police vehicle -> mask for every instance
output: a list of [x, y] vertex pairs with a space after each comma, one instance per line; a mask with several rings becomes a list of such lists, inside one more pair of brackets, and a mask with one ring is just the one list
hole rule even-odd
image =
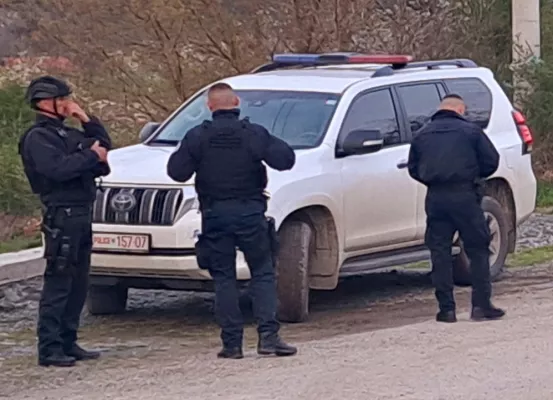
[[[501, 274], [507, 254], [515, 250], [517, 227], [532, 214], [536, 200], [536, 182], [531, 163], [533, 138], [524, 116], [515, 109], [490, 71], [466, 59], [415, 61], [410, 56], [327, 53], [323, 54], [278, 54], [268, 63], [247, 74], [225, 79], [240, 95], [242, 114], [289, 143], [296, 151], [297, 163], [289, 172], [269, 171], [269, 215], [275, 219], [281, 242], [278, 264], [279, 316], [283, 321], [300, 322], [308, 317], [310, 289], [333, 290], [343, 276], [386, 270], [430, 259], [424, 244], [425, 221], [424, 202], [426, 188], [410, 178], [406, 168], [410, 141], [448, 92], [461, 95], [467, 103], [467, 118], [481, 126], [501, 153], [500, 168], [485, 184], [484, 208], [491, 232], [491, 274], [494, 279]], [[193, 179], [184, 185], [173, 182], [166, 174], [167, 159], [188, 130], [211, 116], [205, 103], [205, 89], [200, 90], [162, 123], [147, 123], [140, 133], [140, 144], [112, 151], [109, 157], [112, 173], [104, 178], [96, 200], [94, 214], [94, 246], [88, 307], [92, 314], [121, 313], [125, 308], [129, 288], [210, 291], [212, 287], [208, 272], [197, 267], [194, 246], [201, 225]], [[470, 285], [470, 266], [457, 235], [453, 249], [456, 284]], [[242, 255], [237, 253], [237, 279], [246, 284], [250, 276]]]

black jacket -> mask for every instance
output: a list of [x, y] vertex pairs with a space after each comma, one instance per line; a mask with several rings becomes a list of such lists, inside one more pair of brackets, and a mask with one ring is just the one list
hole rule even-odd
[[430, 122], [419, 130], [412, 142], [409, 155], [408, 168], [411, 177], [427, 186], [433, 186], [447, 184], [472, 184], [495, 173], [499, 164], [499, 154], [490, 140], [480, 127], [468, 121], [454, 111], [440, 110], [432, 117]]
[[61, 120], [48, 117], [42, 114], [37, 114], [36, 122], [21, 138], [19, 144], [19, 152], [22, 158], [24, 169], [34, 193], [38, 194], [43, 204], [48, 205], [88, 205], [94, 202], [96, 195], [96, 187], [95, 178], [109, 174], [110, 170], [108, 165], [100, 161], [96, 153], [89, 149], [97, 139], [102, 146], [109, 150], [113, 147], [111, 140], [106, 130], [97, 118], [91, 117], [89, 122], [83, 125], [83, 131], [64, 125]]
[[292, 148], [282, 140], [273, 136], [262, 126], [239, 119], [239, 110], [220, 110], [213, 113], [213, 122], [206, 121], [187, 132], [174, 153], [170, 156], [167, 167], [167, 173], [174, 181], [185, 182], [196, 172], [195, 187], [201, 203], [207, 200], [217, 200], [241, 198], [262, 198], [267, 184], [267, 177], [265, 163], [270, 167], [280, 171], [291, 169], [295, 162], [295, 154]]

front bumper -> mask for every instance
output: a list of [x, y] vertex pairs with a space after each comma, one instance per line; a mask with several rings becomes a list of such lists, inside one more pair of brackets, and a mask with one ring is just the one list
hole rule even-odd
[[[209, 272], [198, 267], [195, 256], [172, 256], [140, 254], [111, 254], [106, 252], [98, 253], [93, 252], [91, 263], [91, 275], [140, 278], [168, 278], [188, 280], [212, 280]], [[250, 280], [250, 275], [249, 270], [241, 252], [237, 252], [236, 268], [238, 280]]]

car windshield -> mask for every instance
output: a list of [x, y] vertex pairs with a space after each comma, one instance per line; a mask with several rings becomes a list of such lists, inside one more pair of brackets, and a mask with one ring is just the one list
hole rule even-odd
[[[235, 91], [240, 99], [241, 117], [249, 117], [251, 122], [262, 125], [273, 135], [282, 139], [295, 149], [310, 148], [318, 146], [323, 138], [329, 121], [340, 97], [336, 94], [307, 92], [275, 91], [262, 90], [242, 91]], [[211, 114], [206, 104], [205, 92], [198, 96], [174, 116], [149, 144], [177, 144], [189, 130], [207, 120], [211, 120]]]

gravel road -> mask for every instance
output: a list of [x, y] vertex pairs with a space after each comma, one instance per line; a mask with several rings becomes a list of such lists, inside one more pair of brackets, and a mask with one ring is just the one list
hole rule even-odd
[[[218, 333], [211, 312], [211, 295], [178, 292], [132, 291], [128, 314], [111, 317], [83, 317], [82, 343], [106, 351], [101, 361], [81, 365], [70, 370], [44, 369], [36, 367], [33, 327], [41, 282], [39, 278], [0, 287], [0, 398], [19, 399], [151, 399], [154, 395], [158, 399], [314, 399], [318, 397], [362, 399], [477, 399], [528, 400], [549, 398], [553, 388], [553, 382], [545, 378], [553, 365], [553, 346], [548, 341], [553, 323], [552, 264], [530, 269], [510, 270], [494, 287], [498, 304], [509, 309], [506, 321], [482, 324], [463, 322], [450, 326], [437, 325], [433, 320], [436, 306], [427, 275], [409, 272], [376, 275], [346, 279], [334, 292], [314, 292], [309, 323], [283, 326], [283, 336], [300, 346], [300, 355], [292, 359], [268, 359], [255, 356], [255, 335], [248, 306], [244, 306], [250, 324], [246, 332], [248, 357], [243, 361], [225, 362], [213, 358], [219, 344]], [[553, 216], [535, 215], [519, 231], [519, 249], [553, 244]], [[460, 311], [468, 311], [469, 293], [468, 289], [457, 289]]]

